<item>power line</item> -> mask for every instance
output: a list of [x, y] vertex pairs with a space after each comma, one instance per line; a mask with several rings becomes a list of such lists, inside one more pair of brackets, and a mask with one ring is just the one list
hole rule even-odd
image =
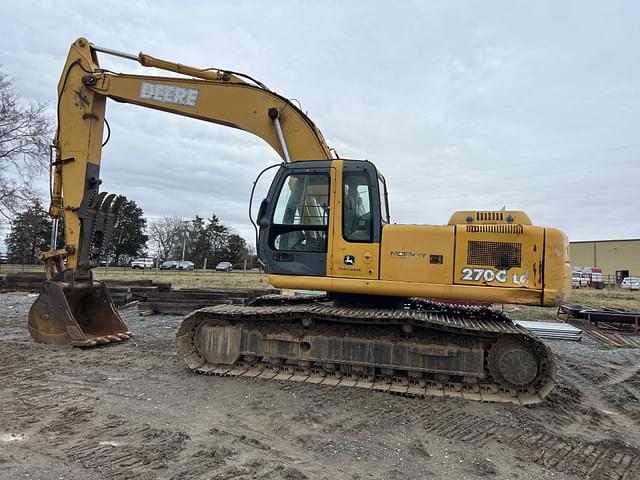
[[[551, 173], [547, 172], [535, 174], [528, 174], [524, 176], [521, 174], [512, 177], [506, 176], [502, 176], [498, 179], [490, 179], [471, 181], [464, 180], [464, 185], [478, 185], [492, 183], [500, 183], [520, 181], [524, 179], [527, 181], [532, 177], [540, 177], [547, 178], [552, 177], [556, 178], [558, 174], [576, 171], [580, 170], [580, 171], [603, 168], [609, 168], [613, 165], [634, 164], [639, 164], [638, 159], [619, 162], [610, 162], [606, 164], [587, 166], [582, 166], [569, 169], [555, 170]], [[420, 192], [424, 190], [424, 187], [418, 190], [414, 189], [402, 189], [404, 193]], [[458, 185], [444, 185], [439, 188], [443, 189], [451, 190], [451, 188]], [[442, 177], [450, 176], [451, 175], [444, 175], [436, 177], [439, 181]], [[430, 188], [430, 191], [438, 190], [438, 188]], [[462, 177], [459, 173], [457, 176]]]
[[[523, 191], [532, 190], [559, 189], [564, 189], [568, 186], [575, 185], [582, 186], [589, 189], [588, 182], [579, 180], [572, 182], [564, 182], [560, 185], [549, 184], [541, 185], [529, 185], [522, 187], [518, 185], [515, 186], [511, 183], [502, 190], [488, 193], [501, 194], [519, 193]], [[459, 194], [441, 195], [425, 197], [420, 197], [419, 200], [423, 201], [447, 199], [463, 199], [467, 196]], [[624, 177], [604, 178], [593, 179], [593, 181], [602, 183], [607, 182], [611, 182], [621, 180], [631, 180], [628, 175]], [[412, 203], [416, 201], [416, 198], [395, 200], [394, 203]], [[464, 182], [464, 186], [468, 191], [468, 195], [478, 194], [479, 192], [473, 192], [468, 190], [468, 185], [476, 185], [476, 183]], [[519, 180], [528, 180], [523, 177]], [[517, 192], [513, 192], [513, 189], [517, 189]], [[393, 196], [390, 192], [390, 197], [393, 198]], [[428, 192], [432, 192], [431, 188]], [[481, 192], [485, 194], [489, 192]]]
[[615, 151], [634, 149], [640, 148], [640, 144], [630, 144], [632, 145], [627, 145], [608, 148], [607, 149], [595, 150], [587, 152], [547, 157], [515, 163], [511, 162], [492, 166], [492, 168], [510, 167], [515, 166], [551, 161], [570, 158], [577, 158], [605, 153], [609, 153]]
[[[548, 196], [541, 197], [541, 200], [563, 200], [568, 199], [591, 198], [601, 198], [604, 196], [611, 196], [611, 191], [604, 191], [600, 190], [595, 192], [585, 192], [579, 195]], [[615, 189], [615, 195], [626, 193], [637, 193], [637, 187], [632, 187], [629, 189]], [[451, 207], [439, 207], [435, 208], [426, 208], [430, 212], [448, 210], [453, 212]], [[465, 208], [464, 210], [474, 211], [478, 210], [482, 211], [488, 209], [482, 208]], [[526, 201], [531, 204], [536, 201], [536, 197], [531, 198], [527, 198]], [[420, 209], [425, 211], [425, 206], [421, 201]], [[390, 202], [391, 213], [393, 214], [393, 202]], [[503, 198], [496, 203], [505, 203]], [[495, 210], [495, 208], [491, 208], [490, 210]], [[414, 199], [413, 203], [417, 203]]]
[[[510, 168], [517, 166], [540, 163], [569, 158], [575, 158], [616, 151], [634, 149], [640, 148], [640, 144], [636, 145], [629, 145], [582, 153], [563, 156], [549, 157], [541, 159], [515, 163], [511, 163], [499, 165], [492, 165], [490, 170], [496, 171], [502, 168]], [[609, 162], [596, 165], [581, 165], [571, 168], [560, 170], [556, 170], [553, 174], [570, 172], [578, 170], [591, 169], [606, 168], [612, 165], [618, 165], [639, 162], [635, 159], [633, 160], [626, 160], [618, 162]], [[451, 173], [438, 174], [438, 179], [463, 175], [467, 172], [455, 172]], [[540, 174], [528, 175], [530, 176], [551, 175], [547, 172]], [[495, 180], [485, 180], [481, 182], [490, 182]], [[481, 183], [479, 181], [475, 183]]]

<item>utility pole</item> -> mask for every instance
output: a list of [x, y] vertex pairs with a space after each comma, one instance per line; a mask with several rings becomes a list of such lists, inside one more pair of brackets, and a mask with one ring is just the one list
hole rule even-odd
[[180, 260], [184, 261], [185, 260], [186, 244], [187, 239], [189, 236], [189, 232], [187, 228], [188, 223], [184, 221], [185, 227], [183, 241], [182, 255], [182, 259]]

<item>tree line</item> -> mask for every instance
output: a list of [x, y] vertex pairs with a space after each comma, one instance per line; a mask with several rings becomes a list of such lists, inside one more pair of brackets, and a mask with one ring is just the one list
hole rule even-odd
[[157, 257], [165, 259], [191, 260], [197, 268], [212, 268], [221, 261], [227, 261], [238, 264], [249, 258], [251, 252], [245, 240], [221, 222], [216, 215], [212, 214], [210, 218], [206, 219], [197, 215], [192, 220], [185, 220], [180, 217], [172, 216], [166, 216], [150, 224], [149, 232], [150, 244], [154, 246]]
[[[39, 262], [38, 253], [51, 247], [51, 220], [37, 192], [33, 187], [33, 181], [49, 169], [50, 141], [52, 134], [52, 120], [47, 116], [45, 103], [25, 103], [15, 89], [13, 80], [0, 70], [0, 219], [10, 223], [10, 231], [5, 240], [9, 262], [15, 263], [32, 264]], [[141, 208], [132, 200], [128, 200], [121, 208], [110, 243], [105, 247], [105, 259], [111, 264], [124, 264], [133, 258], [141, 256], [157, 257], [161, 260], [188, 260], [194, 262], [197, 268], [214, 267], [219, 261], [229, 261], [236, 264], [246, 259], [251, 252], [245, 240], [221, 222], [215, 214], [206, 219], [197, 215], [192, 220], [178, 217], [164, 217], [148, 222]], [[63, 226], [61, 223], [56, 243], [59, 248], [63, 245]]]
[[[131, 199], [123, 204], [114, 228], [114, 234], [105, 249], [104, 260], [113, 265], [128, 264], [131, 259], [142, 256], [154, 257], [160, 260], [188, 260], [193, 262], [197, 268], [214, 268], [219, 261], [227, 261], [238, 264], [249, 258], [250, 254], [246, 241], [229, 227], [223, 224], [215, 214], [206, 219], [197, 215], [192, 219], [187, 220], [176, 216], [166, 216], [148, 223], [141, 208]], [[11, 230], [5, 239], [10, 263], [29, 264], [38, 264], [38, 252], [50, 249], [51, 235], [51, 219], [37, 197], [25, 210], [17, 212], [10, 222]], [[61, 247], [64, 241], [61, 223], [56, 244]]]

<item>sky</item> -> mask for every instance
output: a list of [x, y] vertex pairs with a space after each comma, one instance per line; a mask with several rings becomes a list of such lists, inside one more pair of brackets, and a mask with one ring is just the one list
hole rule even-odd
[[[453, 211], [496, 209], [526, 210], [534, 224], [560, 228], [573, 240], [640, 238], [640, 28], [640, 3], [632, 1], [403, 1], [247, 1], [221, 2], [117, 1], [105, 2], [4, 0], [0, 69], [11, 76], [25, 101], [47, 101], [52, 118], [55, 112], [56, 86], [71, 42], [84, 36], [94, 44], [137, 54], [140, 50], [154, 56], [202, 68], [214, 67], [247, 73], [283, 96], [296, 99], [342, 158], [371, 159], [388, 180], [392, 223], [446, 224]], [[254, 234], [247, 215], [251, 185], [260, 170], [281, 160], [266, 143], [246, 132], [111, 101], [106, 110], [112, 133], [102, 155], [102, 189], [134, 199], [150, 220], [166, 215], [211, 217], [212, 212], [251, 242]], [[101, 66], [117, 72], [171, 75], [101, 54]], [[44, 176], [38, 181], [44, 196], [49, 189]], [[260, 183], [259, 196], [268, 189], [269, 178]]]

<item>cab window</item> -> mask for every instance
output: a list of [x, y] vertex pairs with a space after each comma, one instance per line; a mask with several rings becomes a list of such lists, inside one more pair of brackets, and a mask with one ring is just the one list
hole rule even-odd
[[286, 250], [316, 252], [326, 252], [327, 246], [328, 205], [329, 191], [329, 175], [320, 173], [312, 173], [310, 174], [292, 174], [286, 178], [279, 194], [273, 217], [273, 223], [277, 228], [278, 233], [273, 240], [272, 247], [276, 250]]
[[378, 174], [378, 185], [380, 201], [381, 217], [381, 221], [384, 225], [390, 223], [390, 218], [388, 208], [388, 196], [387, 191], [386, 182], [384, 178], [381, 174]]
[[371, 207], [371, 188], [368, 175], [360, 173], [344, 173], [343, 198], [343, 235], [346, 240], [352, 242], [372, 242], [373, 236], [373, 227]]

